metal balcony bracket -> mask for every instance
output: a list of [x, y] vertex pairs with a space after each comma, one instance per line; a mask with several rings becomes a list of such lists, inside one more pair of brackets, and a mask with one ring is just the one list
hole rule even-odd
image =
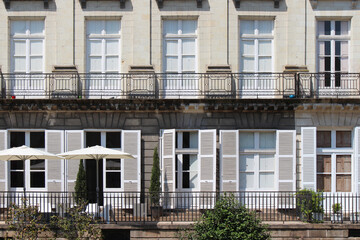
[[240, 8], [240, 4], [241, 0], [233, 0], [234, 2], [235, 8]]
[[[10, 9], [11, 3], [12, 0], [3, 0], [4, 4], [6, 9]], [[44, 9], [48, 9], [49, 7], [49, 0], [40, 0], [43, 1], [44, 7]]]
[[[157, 4], [158, 4], [158, 8], [161, 8], [159, 9], [163, 8], [163, 6], [164, 0], [156, 0]], [[202, 8], [202, 4], [203, 0], [196, 0], [197, 4], [197, 8]]]

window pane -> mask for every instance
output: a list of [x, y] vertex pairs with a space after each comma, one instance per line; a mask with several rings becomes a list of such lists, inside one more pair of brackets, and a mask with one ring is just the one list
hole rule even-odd
[[260, 148], [263, 149], [275, 149], [276, 145], [276, 137], [274, 132], [261, 132], [259, 133], [260, 143]]
[[109, 148], [121, 148], [121, 132], [106, 132], [106, 147]]
[[21, 160], [18, 160], [14, 161], [10, 161], [11, 170], [23, 170], [23, 161]]
[[176, 41], [166, 41], [166, 55], [178, 55], [178, 42]]
[[182, 143], [182, 147], [185, 148], [189, 148], [190, 146], [190, 132], [182, 132], [183, 139]]
[[258, 71], [261, 72], [271, 72], [272, 66], [272, 61], [271, 57], [259, 57], [259, 67]]
[[339, 192], [351, 192], [351, 175], [337, 175], [336, 178], [336, 191]]
[[330, 35], [331, 33], [331, 21], [326, 21], [324, 22], [324, 26], [325, 32], [324, 30], [325, 35]]
[[242, 20], [240, 22], [240, 26], [241, 34], [254, 34], [254, 21]]
[[190, 132], [190, 148], [198, 148], [198, 132]]
[[250, 154], [246, 155], [240, 155], [240, 171], [254, 171], [254, 156], [253, 154]]
[[120, 22], [118, 21], [105, 21], [105, 28], [106, 34], [119, 34], [120, 32]]
[[23, 187], [23, 172], [11, 172], [10, 181], [10, 187], [14, 188], [17, 187]]
[[254, 188], [254, 173], [240, 173], [240, 179], [239, 186], [240, 184], [240, 189], [253, 188]]
[[341, 35], [348, 35], [349, 33], [349, 22], [347, 21], [342, 21], [341, 24]]
[[183, 171], [187, 171], [190, 170], [190, 155], [186, 154], [184, 154], [183, 157], [182, 165], [183, 169]]
[[274, 161], [274, 155], [259, 155], [260, 164], [260, 171], [273, 171], [274, 169], [275, 162]]
[[44, 21], [30, 21], [30, 34], [43, 34], [44, 26]]
[[193, 20], [183, 20], [182, 23], [182, 34], [195, 34], [196, 32], [197, 25], [197, 21]]
[[195, 56], [185, 56], [187, 57], [183, 57], [182, 61], [183, 69], [181, 70], [185, 71], [190, 72], [188, 71], [194, 72], [195, 70]]
[[119, 53], [119, 41], [117, 40], [106, 40], [106, 54], [109, 55], [118, 55]]
[[341, 28], [341, 21], [335, 21], [335, 35], [341, 35], [341, 31], [342, 33]]
[[89, 51], [90, 49], [90, 56], [97, 56], [102, 55], [102, 44], [101, 40], [95, 40], [97, 41], [92, 40], [90, 41], [89, 42], [90, 46]]
[[35, 148], [45, 148], [45, 132], [30, 132], [30, 147]]
[[255, 63], [254, 58], [247, 57], [243, 57], [242, 59], [241, 68], [242, 66], [242, 71], [250, 72], [254, 72], [255, 70], [254, 61]]
[[25, 41], [21, 41], [17, 40], [15, 41], [14, 42], [14, 52], [15, 56], [25, 56], [26, 54], [26, 43]]
[[43, 41], [38, 41], [32, 40], [30, 43], [30, 55], [42, 55], [43, 51]]
[[189, 187], [192, 188], [198, 188], [199, 183], [198, 180], [198, 172], [190, 172], [190, 176]]
[[11, 148], [15, 147], [19, 147], [20, 146], [25, 145], [25, 132], [11, 132], [10, 135], [10, 146]]
[[318, 155], [317, 158], [317, 172], [320, 173], [331, 173], [331, 155]]
[[317, 131], [317, 147], [320, 148], [331, 148], [331, 131]]
[[255, 55], [254, 48], [254, 40], [242, 40], [241, 43], [241, 51], [242, 55], [253, 56]]
[[90, 71], [101, 71], [102, 69], [101, 65], [102, 65], [101, 61], [101, 57], [91, 57], [90, 60]]
[[42, 71], [43, 67], [42, 66], [43, 64], [42, 57], [31, 57], [30, 60], [30, 71]]
[[14, 58], [14, 70], [17, 72], [25, 72], [26, 70], [26, 58], [24, 57], [18, 57]]
[[195, 41], [194, 39], [190, 39], [188, 40], [184, 39], [182, 42], [183, 46], [182, 45], [183, 50], [181, 51], [183, 51], [183, 55], [195, 55], [196, 52], [195, 47]]
[[259, 55], [262, 56], [271, 56], [272, 54], [272, 41], [265, 41], [261, 40], [263, 41], [259, 41]]
[[274, 186], [274, 173], [260, 173], [259, 176], [259, 188], [264, 189], [272, 189]]
[[12, 35], [22, 34], [26, 34], [26, 21], [12, 21], [11, 24], [11, 31]]
[[164, 21], [164, 34], [178, 34], [178, 21], [176, 20], [168, 20]]
[[106, 159], [106, 170], [121, 170], [121, 163], [120, 159]]
[[196, 171], [198, 170], [198, 166], [197, 155], [190, 155], [190, 163], [189, 170], [192, 171]]
[[317, 174], [317, 191], [330, 192], [331, 192], [331, 175], [327, 174]]
[[106, 71], [119, 71], [119, 63], [117, 55], [116, 57], [106, 57]]
[[348, 42], [346, 41], [341, 41], [341, 45], [340, 49], [341, 47], [341, 51], [340, 53], [342, 57], [347, 56], [348, 56]]
[[254, 149], [254, 133], [252, 132], [240, 132], [239, 134], [240, 150], [249, 149]]
[[30, 163], [30, 170], [45, 170], [45, 160], [31, 160]]
[[320, 35], [324, 35], [325, 31], [324, 33], [325, 29], [325, 22], [323, 21], [319, 21], [318, 24], [318, 34]]
[[335, 41], [335, 55], [341, 55], [341, 41]]
[[336, 147], [351, 147], [351, 131], [336, 131]]
[[86, 132], [86, 147], [89, 147], [97, 145], [101, 146], [101, 133], [99, 132]]
[[190, 176], [190, 173], [188, 172], [183, 172], [183, 186], [181, 187], [186, 188], [190, 188], [190, 178], [189, 180]]
[[331, 71], [331, 57], [325, 57], [325, 71]]
[[30, 175], [30, 187], [35, 188], [44, 188], [45, 186], [45, 172], [31, 172]]
[[87, 24], [87, 34], [101, 34], [101, 33], [103, 29], [103, 22], [101, 21], [88, 21]]
[[351, 156], [349, 155], [337, 155], [336, 158], [336, 172], [339, 173], [347, 173], [351, 172]]
[[120, 172], [107, 172], [106, 175], [106, 188], [121, 188], [121, 176]]
[[166, 57], [166, 70], [169, 71], [173, 71], [177, 72], [178, 70], [178, 57]]
[[273, 26], [273, 21], [258, 21], [258, 26], [259, 34], [272, 34]]

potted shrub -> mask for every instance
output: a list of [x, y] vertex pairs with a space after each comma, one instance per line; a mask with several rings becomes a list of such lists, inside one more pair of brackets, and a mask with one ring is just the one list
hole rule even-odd
[[160, 166], [158, 153], [157, 148], [157, 146], [154, 150], [153, 159], [153, 164], [149, 190], [151, 205], [150, 210], [151, 208], [151, 213], [152, 217], [157, 218], [159, 218], [162, 214], [162, 207], [160, 204], [161, 191], [160, 174]]
[[296, 193], [298, 211], [300, 212], [300, 218], [302, 221], [309, 222], [322, 222], [323, 220], [324, 211], [322, 202], [323, 200], [322, 193], [318, 193], [308, 189], [303, 189]]
[[340, 203], [335, 203], [332, 205], [332, 209], [331, 222], [334, 223], [341, 223], [343, 222], [342, 211], [342, 207]]

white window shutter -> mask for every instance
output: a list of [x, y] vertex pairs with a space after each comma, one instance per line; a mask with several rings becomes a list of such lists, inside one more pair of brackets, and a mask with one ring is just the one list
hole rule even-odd
[[239, 134], [238, 130], [221, 130], [220, 133], [220, 191], [238, 191], [239, 189]]
[[134, 159], [123, 159], [124, 163], [124, 168], [123, 172], [124, 178], [124, 191], [131, 192], [140, 192], [140, 188], [141, 180], [140, 182], [141, 170], [141, 130], [122, 130], [122, 150], [125, 152], [130, 154], [136, 158]]
[[354, 156], [355, 164], [355, 182], [358, 184], [354, 184], [356, 187], [356, 189], [353, 189], [355, 193], [360, 193], [360, 127], [355, 127], [354, 132], [354, 148], [355, 152]]
[[276, 149], [276, 153], [278, 168], [278, 191], [296, 191], [296, 130], [278, 130], [276, 133], [276, 142], [277, 144]]
[[[51, 160], [47, 162], [48, 181], [47, 185], [50, 192], [55, 191], [65, 191], [64, 180], [64, 160]], [[45, 151], [55, 154], [59, 154], [64, 152], [64, 131], [58, 130], [45, 130], [45, 140], [46, 142], [45, 147]]]
[[215, 129], [211, 130], [199, 130], [199, 147], [200, 173], [199, 171], [200, 177], [200, 191], [216, 191], [216, 185], [215, 187], [216, 179], [216, 130]]
[[[7, 188], [6, 181], [7, 171], [6, 162], [4, 161], [0, 161], [0, 191], [4, 191], [8, 190]], [[6, 130], [0, 130], [0, 150], [4, 150], [8, 148], [8, 131]]]
[[302, 189], [309, 189], [316, 190], [316, 127], [305, 127], [301, 128], [301, 147], [302, 173]]
[[163, 130], [162, 132], [161, 141], [162, 139], [161, 148], [161, 152], [162, 160], [161, 158], [162, 164], [161, 162], [162, 168], [162, 191], [167, 192], [174, 192], [175, 190], [175, 164], [174, 166], [175, 160], [175, 129], [171, 129], [167, 130]]
[[[70, 151], [80, 149], [84, 147], [84, 131], [82, 130], [66, 130], [65, 133], [65, 151]], [[65, 190], [66, 191], [74, 191], [75, 182], [77, 175], [77, 173], [79, 168], [80, 158], [79, 160], [75, 160], [71, 159], [73, 160], [67, 160], [65, 161], [66, 177], [65, 181], [67, 184]]]

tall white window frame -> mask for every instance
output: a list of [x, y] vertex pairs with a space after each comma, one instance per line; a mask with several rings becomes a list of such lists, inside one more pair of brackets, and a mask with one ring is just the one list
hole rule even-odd
[[[199, 132], [190, 130], [188, 131], [176, 131], [175, 162], [175, 189], [179, 191], [200, 191], [200, 163], [198, 154], [199, 138]], [[185, 133], [187, 140], [185, 145]], [[185, 186], [186, 183], [190, 186]]]
[[[316, 187], [317, 190], [331, 193], [346, 192], [353, 192], [353, 186], [352, 186], [355, 181], [353, 180], [354, 176], [354, 171], [355, 167], [354, 160], [354, 150], [353, 146], [354, 144], [352, 140], [353, 138], [353, 132], [350, 130], [325, 130], [317, 129], [317, 136], [321, 132], [330, 132], [331, 138], [330, 147], [321, 147], [317, 146], [317, 160], [316, 164], [317, 168], [316, 173], [317, 174]], [[343, 132], [341, 131], [351, 132], [351, 138], [350, 142], [352, 147], [337, 147], [337, 132]], [[349, 176], [350, 174], [350, 189], [347, 191], [337, 191], [337, 180], [339, 176]], [[350, 165], [351, 167], [351, 171], [339, 171], [337, 163], [338, 157], [347, 156], [351, 161]], [[330, 175], [331, 187], [331, 191], [324, 191], [324, 189], [318, 189], [319, 185], [319, 178], [318, 180], [319, 175]], [[331, 164], [330, 171], [327, 169], [321, 172], [318, 164], [319, 156], [326, 156], [330, 157]]]
[[323, 82], [320, 82], [320, 87], [341, 87], [341, 80], [340, 73], [348, 73], [350, 69], [350, 21], [326, 20], [318, 20], [318, 71], [325, 74]]
[[[239, 163], [239, 191], [259, 191], [276, 190], [276, 179], [277, 175], [276, 168], [276, 131], [239, 131], [239, 145], [240, 150]], [[265, 145], [267, 144], [263, 141], [269, 141], [272, 137], [272, 144], [270, 141], [270, 147]], [[261, 183], [265, 183], [270, 184], [270, 186], [260, 187]], [[252, 181], [252, 186], [247, 184], [247, 180]]]
[[[47, 168], [48, 170], [47, 164], [47, 160], [43, 159], [40, 163], [39, 160], [25, 160], [25, 166], [26, 172], [25, 181], [26, 189], [33, 191], [46, 191], [47, 189], [47, 182], [48, 176]], [[10, 131], [9, 132], [9, 140], [11, 143], [11, 133], [17, 132], [26, 134], [25, 135], [25, 145], [31, 147], [32, 147], [31, 138], [31, 133], [43, 133], [44, 135], [44, 148], [35, 148], [40, 150], [45, 151], [46, 142], [45, 137], [45, 131], [20, 131], [12, 130]], [[21, 163], [18, 161], [11, 161], [8, 163], [9, 179], [9, 189], [13, 191], [22, 191], [24, 186], [20, 187], [20, 186], [16, 187], [12, 187], [11, 182], [11, 176], [13, 172], [24, 172], [24, 168], [20, 169], [12, 169], [12, 162], [16, 162]], [[43, 173], [44, 177], [43, 182], [44, 180], [44, 187], [32, 187], [32, 176], [30, 176], [34, 173], [35, 174], [39, 173]], [[11, 147], [10, 143], [9, 146]]]
[[86, 21], [86, 40], [87, 44], [86, 51], [86, 70], [91, 75], [87, 77], [86, 87], [89, 91], [89, 95], [100, 96], [105, 95], [111, 97], [120, 94], [121, 88], [121, 79], [118, 73], [121, 73], [121, 23], [120, 19], [116, 20], [92, 20], [90, 19]]
[[[265, 72], [269, 73], [273, 72], [274, 66], [274, 20], [254, 20], [240, 19], [240, 66], [239, 68], [241, 73], [254, 73]], [[261, 60], [269, 60], [270, 58], [270, 63], [265, 63], [264, 67], [270, 64], [270, 68], [265, 68], [260, 64]], [[261, 42], [266, 44], [262, 46]], [[253, 62], [251, 65], [251, 61]]]
[[[103, 191], [111, 192], [112, 191], [123, 191], [124, 189], [124, 161], [121, 159], [105, 159], [104, 157], [103, 162], [103, 170], [102, 168], [103, 176]], [[121, 145], [123, 140], [122, 137], [121, 130], [85, 130], [85, 138], [86, 140], [86, 135], [87, 133], [96, 132], [100, 133], [100, 145], [104, 147], [108, 147], [107, 144], [107, 133], [113, 133], [115, 132], [120, 133], [120, 148], [112, 148], [110, 149], [118, 150], [122, 151]], [[120, 187], [108, 187], [107, 176], [110, 174], [118, 174], [120, 175], [119, 179]], [[120, 164], [114, 164], [114, 160], [116, 161], [120, 161]], [[87, 146], [88, 142], [87, 144], [85, 140], [85, 143]]]
[[197, 73], [198, 66], [197, 61], [198, 63], [198, 23], [196, 19], [187, 19], [169, 20], [163, 19], [163, 71], [166, 75], [163, 83], [164, 89], [168, 91], [167, 94], [171, 95], [171, 93], [185, 95], [189, 93], [184, 91], [180, 93], [176, 91], [184, 90], [189, 91], [198, 91], [198, 78], [193, 74]]

